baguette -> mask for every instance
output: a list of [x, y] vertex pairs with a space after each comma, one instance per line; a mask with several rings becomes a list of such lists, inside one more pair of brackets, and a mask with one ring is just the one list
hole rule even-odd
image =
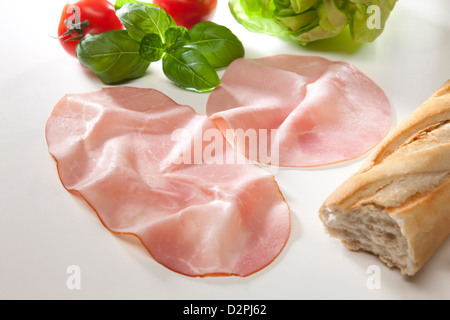
[[352, 250], [360, 250], [369, 252], [377, 256], [390, 267], [398, 268], [402, 274], [409, 276], [416, 274], [450, 233], [450, 79], [432, 95], [432, 96], [400, 123], [382, 140], [359, 170], [335, 190], [325, 201], [319, 211], [319, 215], [329, 235], [340, 239], [346, 247]]

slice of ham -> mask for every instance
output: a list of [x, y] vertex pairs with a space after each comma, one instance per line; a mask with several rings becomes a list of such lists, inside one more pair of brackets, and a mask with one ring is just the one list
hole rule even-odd
[[[154, 259], [171, 270], [189, 276], [203, 276], [215, 274], [247, 276], [266, 266], [276, 258], [284, 246], [289, 236], [290, 222], [289, 209], [272, 175], [252, 164], [244, 161], [226, 143], [222, 135], [207, 116], [198, 114], [191, 107], [179, 105], [162, 93], [156, 90], [127, 87], [114, 87], [91, 93], [66, 95], [55, 107], [46, 125], [46, 136], [50, 154], [55, 158], [60, 178], [65, 188], [85, 199], [95, 211], [105, 227], [114, 233], [134, 235], [138, 237]], [[224, 142], [223, 148], [215, 148], [207, 162], [196, 159], [199, 148], [204, 151], [211, 147], [211, 141], [204, 141], [202, 132], [212, 132], [215, 140]], [[225, 162], [232, 157], [236, 162]]]
[[[251, 160], [268, 164], [290, 167], [313, 167], [345, 161], [358, 157], [376, 145], [388, 133], [391, 123], [391, 106], [385, 94], [377, 85], [354, 66], [348, 63], [331, 61], [321, 57], [289, 55], [277, 55], [258, 59], [248, 59], [242, 58], [234, 61], [224, 73], [221, 85], [212, 92], [207, 102], [207, 113], [216, 124], [236, 146], [243, 153]], [[234, 135], [238, 131], [243, 132], [253, 131], [270, 135], [271, 139], [267, 139], [268, 149], [271, 153], [270, 157], [261, 158], [265, 153], [249, 148], [249, 142]]]

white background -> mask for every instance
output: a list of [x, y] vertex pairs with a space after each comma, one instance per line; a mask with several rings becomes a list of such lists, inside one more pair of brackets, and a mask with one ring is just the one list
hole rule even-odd
[[[58, 178], [54, 161], [48, 153], [44, 133], [44, 126], [55, 104], [67, 93], [80, 93], [99, 89], [104, 86], [96, 77], [82, 69], [76, 59], [67, 55], [54, 37], [65, 1], [54, 0], [42, 2], [24, 0], [2, 2], [0, 21], [2, 32], [0, 58], [0, 298], [5, 299], [343, 299], [450, 299], [450, 239], [444, 242], [432, 258], [414, 278], [403, 277], [397, 270], [387, 268], [371, 254], [350, 252], [325, 233], [317, 212], [325, 198], [350, 175], [357, 170], [367, 155], [343, 164], [314, 169], [282, 169], [275, 176], [291, 208], [292, 234], [283, 252], [270, 266], [249, 277], [224, 277], [192, 278], [174, 273], [154, 261], [134, 238], [114, 235], [105, 229], [89, 206], [64, 190]], [[395, 125], [417, 107], [450, 77], [450, 2], [446, 0], [399, 0], [380, 38], [355, 50], [330, 49], [320, 43], [307, 47], [267, 36], [250, 33], [233, 19], [228, 9], [226, 0], [219, 0], [215, 21], [228, 27], [243, 41], [248, 59], [280, 53], [319, 55], [330, 59], [350, 61], [376, 82], [386, 93], [392, 104]], [[173, 86], [161, 73], [161, 65], [151, 64], [147, 76], [127, 84], [139, 87], [152, 87], [162, 91], [179, 103], [193, 106], [198, 112], [203, 113], [208, 95], [187, 92]], [[69, 290], [66, 285], [69, 265], [78, 265], [81, 271], [81, 290]], [[366, 284], [370, 276], [367, 271], [373, 264], [381, 270], [381, 288], [370, 290]]]

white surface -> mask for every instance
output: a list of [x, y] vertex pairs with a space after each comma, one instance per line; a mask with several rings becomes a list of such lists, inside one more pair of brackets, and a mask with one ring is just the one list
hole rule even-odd
[[[275, 176], [292, 210], [292, 232], [289, 242], [277, 260], [265, 269], [247, 278], [233, 277], [190, 278], [172, 272], [155, 262], [134, 238], [117, 236], [107, 231], [89, 207], [64, 189], [58, 178], [54, 161], [48, 153], [44, 135], [44, 127], [53, 107], [64, 94], [97, 90], [103, 86], [98, 79], [82, 69], [76, 60], [67, 55], [51, 35], [55, 35], [60, 13], [65, 1], [50, 0], [41, 3], [25, 0], [3, 2], [0, 17], [2, 33], [0, 71], [0, 176], [0, 299], [9, 299], [446, 299], [450, 298], [450, 238], [445, 242], [416, 277], [409, 279], [386, 267], [376, 258], [368, 254], [350, 252], [337, 241], [326, 235], [316, 212], [327, 196], [345, 179], [358, 169], [365, 156], [344, 164], [316, 169], [281, 169]], [[354, 53], [320, 50], [320, 45], [307, 48], [275, 38], [251, 33], [235, 22], [228, 10], [226, 0], [219, 0], [216, 21], [227, 26], [235, 32], [245, 45], [247, 58], [259, 57], [279, 53], [318, 55], [331, 59], [351, 62], [379, 84], [391, 101], [396, 124], [418, 106], [450, 77], [450, 23], [446, 16], [450, 11], [450, 2], [446, 0], [399, 0], [389, 20], [384, 33], [374, 43], [363, 45]], [[142, 87], [152, 87], [160, 90], [180, 103], [190, 105], [203, 113], [207, 95], [186, 92], [172, 86], [161, 73], [159, 64], [152, 64], [147, 76], [127, 84]], [[65, 272], [70, 265], [78, 265], [81, 271], [81, 289], [69, 290], [66, 284], [69, 275]], [[367, 283], [371, 275], [366, 272], [372, 264], [381, 268], [380, 289], [369, 289]]]

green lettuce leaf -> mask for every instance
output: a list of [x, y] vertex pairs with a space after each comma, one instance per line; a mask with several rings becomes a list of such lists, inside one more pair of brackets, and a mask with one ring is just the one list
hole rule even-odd
[[[229, 5], [230, 10], [236, 20], [250, 31], [281, 37], [287, 37], [304, 44], [318, 40], [336, 37], [348, 26], [352, 39], [356, 42], [373, 42], [383, 31], [387, 20], [397, 0], [230, 0]], [[372, 24], [374, 20], [378, 24]]]
[[[351, 33], [354, 40], [358, 42], [371, 42], [374, 40], [383, 32], [385, 25], [390, 13], [393, 9], [397, 0], [380, 0], [376, 1], [360, 0], [351, 0], [348, 6], [351, 13], [349, 24]], [[379, 28], [368, 28], [367, 26], [368, 20], [370, 24], [370, 17], [375, 14], [375, 11], [368, 11], [373, 4], [377, 5], [380, 9], [380, 24]]]

